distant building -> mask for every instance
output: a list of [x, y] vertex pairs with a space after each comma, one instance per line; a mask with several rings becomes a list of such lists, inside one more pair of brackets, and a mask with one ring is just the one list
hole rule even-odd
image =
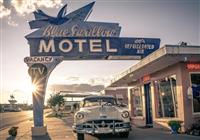
[[0, 104], [1, 108], [1, 112], [10, 112], [17, 111], [21, 111], [21, 110], [18, 104], [12, 104], [14, 105], [8, 104]]
[[77, 108], [78, 110], [80, 102], [84, 97], [89, 96], [93, 94], [88, 93], [73, 93], [66, 91], [60, 91], [59, 94], [63, 95], [65, 100], [65, 103], [64, 110], [72, 112], [74, 112]]
[[112, 88], [106, 88], [104, 92], [105, 92], [105, 95], [110, 95], [116, 98], [119, 103], [123, 103], [128, 105], [128, 91], [127, 87], [112, 87], [114, 88], [110, 87]]
[[10, 99], [8, 100], [10, 104], [1, 104], [1, 112], [12, 111], [21, 111], [21, 110], [18, 105], [17, 103], [16, 105], [17, 101], [16, 99], [15, 101], [15, 97], [12, 95], [10, 95]]

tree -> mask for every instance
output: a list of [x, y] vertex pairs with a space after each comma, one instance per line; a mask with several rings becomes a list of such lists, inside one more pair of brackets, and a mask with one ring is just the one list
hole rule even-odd
[[0, 112], [3, 112], [4, 111], [3, 107], [4, 106], [0, 104]]
[[[47, 102], [50, 107], [56, 112], [56, 116], [58, 113], [59, 110], [60, 112], [60, 108], [63, 104], [64, 105], [65, 102], [64, 97], [63, 95], [57, 94], [52, 94], [54, 95], [49, 95], [51, 96], [48, 100]], [[57, 106], [57, 110], [56, 108]]]

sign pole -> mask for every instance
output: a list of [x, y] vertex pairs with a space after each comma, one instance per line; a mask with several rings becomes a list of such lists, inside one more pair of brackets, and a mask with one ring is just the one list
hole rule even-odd
[[[44, 101], [45, 97], [46, 89], [47, 82], [50, 75], [50, 74], [57, 65], [62, 62], [63, 58], [64, 57], [53, 57], [49, 56], [49, 59], [43, 59], [47, 56], [43, 57], [28, 57], [24, 58], [24, 62], [28, 65], [29, 69], [28, 72], [31, 77], [32, 83], [32, 84], [35, 88], [33, 92], [32, 91], [33, 103], [33, 113], [34, 125], [31, 130], [32, 130], [32, 135], [35, 136], [46, 135], [47, 131], [47, 127], [44, 123], [44, 117], [43, 119], [44, 111]], [[42, 63], [41, 61], [42, 59]]]

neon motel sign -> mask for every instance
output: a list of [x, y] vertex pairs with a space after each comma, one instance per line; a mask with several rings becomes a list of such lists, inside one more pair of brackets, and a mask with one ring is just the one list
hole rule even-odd
[[[92, 60], [101, 59], [140, 59], [148, 55], [159, 48], [160, 43], [160, 39], [156, 38], [145, 38], [119, 37], [120, 35], [121, 28], [118, 23], [94, 22], [86, 21], [86, 19], [89, 15], [92, 9], [94, 2], [93, 2], [71, 13], [67, 14], [64, 11], [63, 7], [59, 13], [57, 17], [51, 17], [43, 14], [45, 12], [38, 11], [34, 12], [35, 20], [29, 22], [31, 29], [39, 29], [26, 36], [30, 46], [30, 56], [63, 56], [65, 60], [75, 60], [94, 59]], [[64, 14], [60, 14], [63, 12]]]

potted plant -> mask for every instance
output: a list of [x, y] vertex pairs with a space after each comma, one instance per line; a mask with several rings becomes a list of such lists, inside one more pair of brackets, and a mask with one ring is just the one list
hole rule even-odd
[[192, 124], [191, 127], [189, 127], [186, 131], [187, 134], [192, 135], [200, 136], [200, 120], [198, 120], [198, 121]]
[[168, 122], [168, 126], [169, 125], [171, 129], [171, 133], [173, 134], [177, 134], [180, 128], [181, 128], [181, 123], [183, 122], [176, 120], [172, 120]]
[[13, 127], [9, 129], [8, 132], [10, 136], [16, 137], [17, 133], [17, 131], [18, 127]]

